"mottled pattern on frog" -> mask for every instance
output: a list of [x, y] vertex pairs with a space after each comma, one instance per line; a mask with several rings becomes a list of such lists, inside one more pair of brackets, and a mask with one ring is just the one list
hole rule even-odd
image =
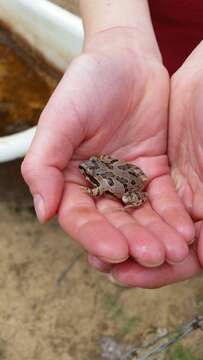
[[143, 204], [147, 199], [147, 193], [142, 191], [144, 188], [148, 179], [147, 177], [141, 169], [135, 165], [126, 162], [122, 160], [115, 159], [108, 155], [103, 155], [99, 156], [93, 156], [88, 160], [82, 161], [79, 166], [80, 171], [84, 176], [94, 187], [94, 189], [86, 188], [87, 193], [93, 196], [99, 196], [106, 192], [112, 194], [117, 198], [122, 200], [126, 207], [137, 207]]

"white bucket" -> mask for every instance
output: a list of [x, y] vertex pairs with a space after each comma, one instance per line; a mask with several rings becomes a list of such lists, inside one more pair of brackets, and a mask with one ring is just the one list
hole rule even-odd
[[[7, 25], [11, 31], [19, 35], [31, 46], [39, 52], [49, 63], [54, 65], [59, 70], [64, 71], [67, 67], [70, 60], [80, 53], [82, 47], [83, 37], [83, 29], [81, 19], [47, 0], [0, 0], [0, 21]], [[36, 127], [11, 135], [0, 138], [0, 163], [22, 157], [26, 154], [32, 140]]]

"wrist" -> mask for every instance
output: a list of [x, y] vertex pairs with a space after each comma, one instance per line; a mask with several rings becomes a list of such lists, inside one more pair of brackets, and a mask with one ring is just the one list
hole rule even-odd
[[111, 53], [117, 51], [124, 54], [125, 51], [133, 53], [137, 56], [142, 57], [143, 61], [149, 59], [153, 59], [158, 62], [162, 64], [162, 59], [157, 43], [152, 41], [146, 37], [145, 33], [135, 27], [123, 26], [118, 26], [116, 27], [112, 27], [99, 32], [88, 34], [88, 36], [85, 36], [84, 47], [84, 52], [93, 52], [98, 51], [107, 53], [108, 51]]
[[[127, 39], [127, 45], [130, 49], [134, 49], [140, 47], [149, 54], [153, 55], [161, 61], [161, 56], [154, 32], [149, 11], [147, 0], [96, 0], [80, 0], [81, 11], [85, 32], [85, 47], [93, 39], [104, 32], [111, 34], [114, 38], [114, 41], [121, 43]], [[117, 39], [118, 36], [121, 39]]]

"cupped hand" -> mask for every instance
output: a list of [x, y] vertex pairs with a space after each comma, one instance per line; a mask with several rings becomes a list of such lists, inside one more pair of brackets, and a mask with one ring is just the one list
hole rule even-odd
[[172, 265], [166, 263], [159, 267], [154, 269], [148, 269], [142, 266], [131, 259], [121, 264], [113, 266], [101, 261], [93, 256], [89, 256], [89, 262], [100, 271], [108, 272], [115, 281], [126, 286], [133, 286], [149, 288], [154, 288], [191, 278], [202, 273], [203, 259], [203, 152], [203, 65], [202, 61], [203, 53], [203, 41], [193, 52], [177, 72], [172, 76], [171, 83], [169, 133], [168, 151], [171, 168], [171, 174], [178, 193], [186, 209], [193, 219], [196, 230], [196, 239], [194, 243], [190, 248], [189, 255], [185, 261], [180, 264]]
[[[168, 160], [166, 155], [167, 117], [169, 90], [169, 82], [168, 75], [159, 58], [141, 45], [140, 36], [133, 28], [116, 28], [96, 34], [88, 41], [83, 54], [71, 64], [40, 117], [38, 128], [32, 145], [22, 165], [22, 173], [30, 188], [39, 220], [43, 222], [58, 214], [59, 221], [64, 230], [74, 238], [92, 255], [111, 263], [119, 263], [125, 261], [130, 255], [139, 264], [146, 266], [157, 266], [166, 261], [176, 263], [186, 258], [188, 254], [188, 243], [193, 242], [194, 230], [191, 220], [177, 196], [169, 175]], [[96, 154], [107, 154], [139, 165], [149, 178], [148, 192], [149, 200], [144, 206], [131, 212], [113, 211], [122, 205], [105, 197], [96, 201], [83, 191], [84, 180], [77, 169], [80, 161]]]
[[130, 258], [124, 262], [119, 264], [112, 264], [106, 263], [102, 261], [96, 257], [89, 255], [88, 259], [90, 264], [96, 269], [107, 274], [107, 278], [114, 283], [122, 286], [129, 287], [134, 287], [152, 289], [159, 288], [163, 286], [190, 279], [194, 277], [202, 274], [202, 267], [199, 261], [197, 253], [197, 244], [192, 244], [189, 250], [189, 253], [187, 257], [183, 262], [175, 264], [164, 263], [158, 267], [150, 268], [137, 263], [134, 259]]
[[196, 226], [196, 237], [199, 238], [198, 247], [198, 257], [203, 266], [203, 233], [202, 229], [203, 217], [203, 65], [202, 61], [203, 53], [203, 42], [201, 42], [179, 70], [173, 77], [171, 87], [172, 87], [170, 119], [169, 146], [169, 154], [172, 170], [172, 176], [178, 192], [188, 212], [191, 216]]

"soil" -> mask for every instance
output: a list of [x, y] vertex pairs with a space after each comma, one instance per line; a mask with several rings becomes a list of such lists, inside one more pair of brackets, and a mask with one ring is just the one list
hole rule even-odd
[[[20, 160], [0, 165], [1, 176], [0, 181], [0, 251], [1, 255], [0, 268], [0, 359], [11, 360], [96, 360], [102, 359], [99, 342], [105, 336], [115, 339], [119, 343], [135, 345], [143, 342], [151, 334], [155, 334], [162, 329], [170, 330], [190, 320], [198, 314], [203, 313], [203, 290], [202, 277], [156, 290], [130, 289], [121, 288], [110, 283], [103, 274], [98, 273], [89, 267], [86, 261], [86, 254], [59, 228], [56, 219], [45, 225], [40, 225], [36, 219], [32, 205], [32, 199], [20, 175]], [[203, 359], [203, 335], [202, 331], [196, 331], [181, 343], [181, 348], [174, 348], [175, 353], [171, 355], [167, 354], [167, 359]], [[188, 351], [195, 355], [188, 358]], [[181, 352], [181, 357], [176, 356]]]
[[[130, 289], [121, 288], [110, 283], [103, 274], [99, 274], [88, 266], [85, 253], [61, 230], [57, 223], [56, 219], [45, 225], [40, 225], [36, 219], [32, 205], [32, 199], [20, 175], [20, 161], [15, 161], [0, 165], [0, 252], [1, 256], [0, 267], [0, 360], [97, 360], [102, 359], [101, 340], [105, 336], [115, 340], [120, 344], [129, 344], [134, 345], [143, 343], [145, 339], [163, 329], [171, 330], [190, 320], [198, 314], [203, 313], [203, 288], [202, 277], [156, 290]], [[188, 360], [203, 359], [203, 333], [198, 330], [177, 345], [161, 359]], [[109, 356], [109, 360], [121, 359]]]
[[77, 15], [79, 14], [79, 0], [52, 0], [52, 2], [68, 10]]

